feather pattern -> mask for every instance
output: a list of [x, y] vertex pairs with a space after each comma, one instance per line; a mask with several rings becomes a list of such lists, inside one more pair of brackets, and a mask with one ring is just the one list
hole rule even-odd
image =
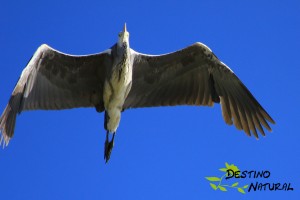
[[[132, 71], [131, 90], [126, 92], [123, 109], [162, 106], [190, 105], [205, 106], [212, 106], [216, 103], [220, 103], [224, 120], [229, 125], [234, 124], [237, 129], [244, 130], [247, 135], [253, 134], [258, 139], [258, 131], [264, 136], [264, 128], [271, 131], [269, 124], [275, 122], [230, 68], [220, 61], [208, 47], [201, 43], [196, 43], [183, 49], [172, 53], [161, 55], [150, 55], [142, 54], [130, 49], [130, 63]], [[81, 56], [75, 56], [62, 53], [46, 45], [39, 47], [22, 73], [13, 91], [8, 104], [0, 118], [0, 131], [2, 135], [0, 142], [7, 145], [14, 132], [17, 114], [27, 110], [56, 110], [83, 107], [95, 107], [98, 112], [104, 111], [103, 94], [105, 80], [111, 79], [112, 67], [118, 56], [117, 43], [112, 48], [97, 54]], [[126, 78], [131, 79], [131, 76]]]
[[13, 91], [8, 104], [3, 113], [0, 119], [0, 130], [2, 133], [2, 142], [4, 138], [6, 146], [13, 135], [17, 114], [27, 110], [56, 110], [83, 107], [93, 107], [103, 104], [102, 98], [106, 67], [111, 65], [111, 59], [108, 51], [97, 54], [82, 56], [74, 56], [65, 54], [57, 51], [46, 45], [42, 45], [38, 49], [22, 73]]
[[132, 51], [133, 62], [133, 74], [132, 87], [123, 107], [125, 109], [132, 108], [162, 106], [189, 105], [193, 105], [212, 106], [216, 103], [220, 103], [224, 120], [229, 125], [234, 124], [237, 129], [244, 130], [247, 135], [253, 134], [258, 139], [257, 129], [264, 135], [265, 135], [262, 125], [271, 132], [271, 129], [267, 121], [271, 123], [276, 123], [263, 108], [235, 74], [232, 70], [219, 60], [208, 47], [200, 43], [196, 43], [188, 47], [178, 51], [163, 55], [147, 55]]

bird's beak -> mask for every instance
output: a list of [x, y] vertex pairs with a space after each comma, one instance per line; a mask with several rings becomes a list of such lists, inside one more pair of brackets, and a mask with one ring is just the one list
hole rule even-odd
[[125, 22], [123, 29], [119, 34], [119, 38], [118, 42], [120, 45], [124, 43], [125, 42], [129, 43], [129, 33], [127, 31], [126, 24]]
[[123, 31], [124, 33], [127, 32], [126, 23], [124, 25]]

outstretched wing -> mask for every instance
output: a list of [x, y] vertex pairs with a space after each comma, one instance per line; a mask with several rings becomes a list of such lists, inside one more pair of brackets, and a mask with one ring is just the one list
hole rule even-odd
[[65, 54], [57, 51], [46, 45], [42, 45], [37, 50], [22, 73], [15, 87], [8, 103], [0, 119], [0, 129], [2, 136], [1, 140], [4, 138], [6, 144], [8, 144], [10, 138], [13, 136], [15, 123], [17, 114], [25, 110], [53, 110], [66, 109], [80, 107], [96, 107], [98, 111], [103, 111], [103, 102], [102, 93], [106, 68], [111, 65], [110, 50], [97, 54], [82, 56], [74, 56]]
[[212, 53], [210, 49], [201, 43], [197, 43], [188, 47], [173, 53], [163, 55], [153, 56], [141, 54], [133, 51], [133, 70], [132, 87], [124, 105], [124, 109], [131, 108], [162, 106], [189, 105], [198, 105], [213, 106], [214, 103], [221, 103], [223, 118], [228, 125], [234, 124], [238, 129], [242, 129], [250, 136], [251, 132], [258, 138], [257, 129], [264, 135], [265, 135], [262, 125], [270, 131], [272, 130], [267, 122], [275, 123], [274, 121], [258, 102], [250, 92], [234, 73]]

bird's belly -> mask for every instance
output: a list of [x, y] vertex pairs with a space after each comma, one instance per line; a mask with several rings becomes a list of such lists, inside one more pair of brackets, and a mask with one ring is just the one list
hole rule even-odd
[[104, 102], [105, 110], [107, 113], [108, 117], [106, 121], [106, 126], [108, 131], [112, 133], [115, 132], [119, 125], [120, 120], [121, 116], [121, 112], [123, 108], [123, 105], [130, 89], [131, 83], [126, 83], [122, 81], [121, 82], [110, 80], [112, 81], [106, 81], [104, 87], [104, 93], [103, 98], [104, 96]]

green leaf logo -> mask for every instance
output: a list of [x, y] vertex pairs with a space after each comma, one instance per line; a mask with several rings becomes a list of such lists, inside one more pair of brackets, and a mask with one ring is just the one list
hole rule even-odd
[[215, 184], [211, 183], [210, 182], [210, 186], [215, 190], [217, 190], [217, 186]]
[[212, 181], [220, 181], [220, 178], [216, 177], [206, 177], [207, 180]]
[[[240, 183], [236, 182], [230, 185], [222, 183], [224, 177], [228, 176], [227, 170], [230, 170], [236, 172], [236, 171], [240, 171], [238, 167], [236, 165], [232, 164], [231, 165], [226, 162], [225, 164], [225, 168], [221, 168], [218, 170], [225, 173], [220, 177], [215, 176], [205, 177], [209, 182], [210, 180], [210, 185], [212, 188], [212, 189], [216, 190], [220, 189], [219, 190], [224, 192], [228, 191], [229, 188], [233, 188], [238, 190], [237, 191], [243, 194], [247, 194], [246, 193], [244, 189], [248, 188], [248, 185], [243, 186], [239, 187], [238, 188], [239, 184]], [[212, 183], [213, 182], [215, 183]]]
[[224, 187], [219, 185], [218, 188], [222, 191], [226, 191], [228, 190]]
[[245, 192], [242, 188], [238, 188], [238, 191], [244, 194], [245, 194]]
[[238, 185], [238, 182], [235, 183], [230, 186], [234, 187]]
[[221, 168], [218, 170], [225, 172], [227, 171], [227, 168]]

